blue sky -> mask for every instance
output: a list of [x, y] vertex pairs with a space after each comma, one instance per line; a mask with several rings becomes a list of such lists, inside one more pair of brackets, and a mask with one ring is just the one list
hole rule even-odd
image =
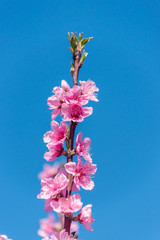
[[90, 78], [95, 81], [100, 90], [99, 95], [100, 102], [90, 104], [94, 109], [94, 113], [78, 126], [77, 131], [82, 131], [85, 137], [90, 137], [92, 141], [93, 160], [98, 166], [98, 171], [95, 178], [95, 188], [92, 192], [82, 191], [82, 197], [84, 204], [92, 203], [95, 222], [93, 226], [94, 231], [90, 232], [81, 227], [79, 239], [132, 240], [160, 240], [160, 189], [159, 185], [160, 179], [160, 54], [160, 0], [132, 0], [66, 1], [49, 0], [43, 1], [27, 0], [16, 1], [0, 0], [0, 101], [1, 105], [0, 124], [0, 143], [1, 147], [0, 156], [0, 234], [6, 234], [14, 240], [38, 240], [37, 230], [39, 226], [39, 219], [45, 217], [44, 202], [35, 198], [40, 190], [40, 185], [37, 175], [45, 162], [43, 155], [46, 150], [45, 145], [42, 140], [43, 134], [50, 129], [50, 114], [46, 102], [51, 93], [53, 87], [59, 85], [61, 80], [65, 79], [71, 85], [72, 79], [69, 71], [70, 67], [71, 53], [68, 49], [69, 45], [66, 32], [84, 32], [84, 36], [93, 36], [94, 38], [85, 48], [89, 53], [84, 65], [80, 72], [79, 79], [84, 80]]

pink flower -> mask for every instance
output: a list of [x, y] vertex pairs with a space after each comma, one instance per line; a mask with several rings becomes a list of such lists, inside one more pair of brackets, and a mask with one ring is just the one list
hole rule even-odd
[[[63, 173], [67, 178], [67, 173], [64, 167], [59, 167], [58, 169], [58, 173]], [[78, 191], [77, 187], [76, 187], [75, 183], [73, 183], [72, 188], [72, 192], [74, 192]], [[65, 197], [66, 193], [66, 189], [63, 190], [63, 194]]]
[[[48, 217], [40, 220], [40, 229], [38, 231], [38, 235], [42, 237], [48, 237], [52, 234], [53, 234], [57, 237], [58, 236], [60, 231], [62, 230], [64, 222], [63, 224], [63, 222], [64, 216], [61, 220], [61, 222], [55, 222], [55, 218], [53, 214], [50, 214]], [[72, 221], [71, 226], [70, 232], [77, 232], [79, 228], [78, 224], [77, 223]]]
[[91, 143], [91, 142], [90, 138], [84, 138], [83, 142], [82, 139], [82, 132], [79, 132], [78, 136], [77, 134], [76, 143], [76, 153], [80, 156], [84, 158], [86, 160], [92, 162], [91, 155], [90, 157], [89, 151], [88, 153]]
[[49, 212], [52, 210], [51, 205], [52, 201], [56, 202], [53, 200], [56, 199], [57, 195], [61, 193], [61, 191], [67, 187], [69, 181], [63, 173], [58, 173], [55, 178], [45, 178], [41, 180], [41, 184], [42, 188], [41, 189], [41, 193], [37, 195], [37, 198], [42, 199], [46, 199], [45, 208], [46, 211]]
[[[69, 236], [67, 232], [64, 230], [66, 229], [62, 230], [60, 233], [60, 237], [59, 240], [71, 240], [75, 240], [75, 238], [71, 236]], [[54, 235], [51, 235], [51, 238], [45, 237], [47, 238], [41, 239], [44, 240], [58, 240]]]
[[66, 100], [65, 96], [66, 92], [70, 90], [70, 88], [66, 81], [64, 80], [62, 80], [61, 83], [61, 87], [55, 87], [53, 90], [54, 95], [50, 97], [49, 97], [47, 102], [51, 109], [54, 109], [52, 113], [52, 120], [54, 120], [57, 116], [59, 114], [62, 116], [63, 115], [61, 110], [62, 104], [66, 102]]
[[64, 93], [63, 89], [59, 88], [61, 87], [56, 87], [56, 89], [54, 88], [53, 92], [56, 94], [48, 98], [47, 104], [50, 106], [50, 109], [55, 109], [52, 112], [52, 120], [54, 120], [58, 115], [59, 113], [62, 117], [61, 107], [63, 102], [64, 104], [65, 100]]
[[65, 214], [69, 213], [73, 213], [79, 211], [82, 207], [83, 203], [81, 202], [81, 198], [79, 194], [77, 194], [79, 193], [75, 194], [68, 199], [64, 197], [63, 197], [58, 200], [58, 204], [56, 206], [55, 202], [53, 202], [51, 203], [51, 207], [52, 207], [54, 211], [58, 212], [67, 213]]
[[65, 164], [65, 167], [66, 171], [74, 176], [74, 182], [79, 191], [80, 190], [80, 186], [86, 190], [92, 190], [94, 186], [94, 183], [89, 176], [86, 175], [91, 175], [95, 174], [95, 173], [97, 169], [96, 164], [93, 164], [89, 162], [86, 162], [82, 167], [82, 162], [80, 157], [78, 155], [78, 161], [77, 166], [75, 162], [72, 162]]
[[48, 217], [40, 220], [40, 229], [38, 231], [38, 235], [42, 237], [44, 237], [49, 236], [55, 232], [54, 230], [55, 220], [54, 215], [51, 215], [51, 213]]
[[0, 235], [0, 240], [13, 240], [11, 239], [7, 239], [9, 238], [5, 235]]
[[45, 164], [43, 166], [43, 171], [39, 173], [38, 177], [39, 179], [46, 178], [54, 177], [57, 173], [59, 166], [59, 164], [57, 163], [53, 165]]
[[82, 90], [81, 86], [74, 85], [72, 89], [70, 89], [70, 91], [66, 93], [66, 99], [69, 104], [72, 100], [73, 100], [80, 104], [80, 105], [84, 105], [88, 103], [88, 100], [85, 99], [87, 98], [82, 95]]
[[[49, 213], [54, 209], [52, 208], [56, 209], [57, 212], [61, 212], [60, 205], [59, 207], [58, 199], [55, 197], [51, 197], [47, 199], [46, 198], [45, 205], [45, 211]], [[64, 174], [62, 175], [66, 176], [66, 180], [67, 178], [67, 173], [65, 169], [66, 168], [60, 167], [58, 169], [58, 174]], [[73, 182], [72, 191], [73, 192], [78, 190], [74, 183]], [[66, 189], [65, 187], [62, 191], [62, 195], [65, 196], [66, 194]]]
[[82, 90], [82, 94], [85, 99], [88, 100], [96, 101], [97, 103], [98, 99], [96, 97], [94, 92], [98, 92], [99, 90], [96, 86], [94, 82], [90, 80], [86, 80], [88, 81], [80, 81], [81, 88]]
[[62, 108], [62, 112], [64, 115], [64, 116], [63, 120], [66, 121], [70, 121], [72, 120], [74, 122], [81, 122], [83, 121], [85, 117], [87, 117], [92, 114], [93, 110], [93, 108], [91, 107], [82, 107], [81, 104], [74, 100], [71, 100], [69, 104], [65, 103], [64, 103]]
[[88, 230], [92, 231], [93, 230], [91, 226], [90, 225], [94, 222], [94, 218], [91, 217], [92, 211], [91, 213], [91, 209], [92, 205], [90, 204], [86, 205], [86, 206], [82, 208], [81, 213], [77, 216], [79, 216], [79, 222], [84, 225], [84, 227]]
[[61, 231], [60, 234], [60, 240], [75, 240], [75, 238], [71, 236], [69, 236], [67, 232], [66, 233], [65, 229]]
[[56, 145], [52, 143], [48, 143], [47, 146], [49, 150], [49, 152], [46, 152], [44, 155], [44, 159], [45, 159], [50, 162], [53, 161], [60, 156], [63, 155], [64, 148], [62, 143], [60, 143], [56, 144]]
[[54, 144], [63, 143], [65, 141], [66, 137], [67, 127], [66, 122], [62, 121], [59, 127], [59, 125], [56, 121], [52, 121], [51, 124], [52, 131], [50, 131], [46, 133], [45, 133], [43, 138], [44, 142], [48, 143], [51, 142]]

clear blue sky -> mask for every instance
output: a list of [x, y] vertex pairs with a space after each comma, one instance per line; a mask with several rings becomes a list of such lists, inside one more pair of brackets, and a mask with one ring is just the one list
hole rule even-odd
[[95, 81], [100, 90], [99, 95], [100, 103], [91, 103], [94, 109], [94, 113], [78, 126], [78, 130], [83, 132], [84, 136], [92, 138], [92, 150], [94, 163], [98, 163], [98, 171], [95, 178], [95, 188], [93, 192], [83, 191], [82, 195], [84, 204], [92, 203], [95, 220], [94, 231], [90, 232], [81, 227], [80, 239], [91, 240], [101, 239], [108, 240], [160, 240], [160, 123], [160, 0], [135, 0], [63, 1], [53, 0], [39, 1], [35, 0], [19, 1], [0, 0], [0, 7], [0, 145], [0, 233], [6, 234], [14, 240], [36, 240], [40, 239], [36, 233], [39, 226], [39, 219], [45, 217], [44, 202], [35, 198], [41, 189], [37, 176], [45, 161], [42, 154], [47, 150], [42, 140], [43, 135], [50, 127], [50, 112], [46, 104], [47, 98], [51, 95], [52, 87], [59, 85], [62, 78], [72, 84], [72, 79], [69, 71], [71, 56], [67, 36], [68, 31], [84, 32], [84, 36], [94, 36], [93, 40], [86, 46], [86, 50], [89, 54], [80, 73], [79, 79], [84, 80], [90, 78]]

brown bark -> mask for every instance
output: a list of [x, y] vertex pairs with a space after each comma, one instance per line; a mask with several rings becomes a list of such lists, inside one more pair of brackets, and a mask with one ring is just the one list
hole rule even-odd
[[[79, 50], [75, 50], [74, 54], [73, 52], [74, 68], [74, 72], [72, 73], [73, 81], [73, 85], [78, 85], [78, 77], [80, 66], [79, 61], [80, 63], [81, 53]], [[71, 150], [73, 150], [74, 144], [74, 137], [75, 131], [77, 124], [76, 122], [71, 121], [70, 124], [70, 137], [69, 137], [71, 141]], [[71, 195], [72, 190], [73, 180], [74, 179], [72, 174], [67, 174], [67, 178], [69, 179], [69, 183], [67, 187], [66, 194], [66, 198], [69, 198]], [[65, 215], [64, 224], [64, 228], [70, 235], [70, 228], [72, 221], [73, 214], [71, 214], [67, 216]], [[67, 163], [73, 161], [73, 156], [68, 156], [67, 159]]]

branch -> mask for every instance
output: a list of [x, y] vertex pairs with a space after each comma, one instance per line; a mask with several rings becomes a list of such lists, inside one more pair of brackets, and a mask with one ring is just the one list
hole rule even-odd
[[[78, 85], [78, 77], [80, 66], [81, 52], [78, 50], [76, 48], [73, 54], [74, 68], [73, 74], [72, 72], [73, 81], [73, 85]], [[74, 140], [75, 130], [78, 123], [71, 121], [70, 124], [70, 135], [69, 139], [71, 140], [71, 150], [73, 150], [74, 144]], [[73, 182], [74, 178], [72, 174], [67, 174], [67, 178], [69, 179], [69, 183], [67, 187], [66, 194], [66, 198], [70, 199], [69, 198], [71, 195]], [[70, 214], [70, 216], [65, 216], [64, 227], [66, 231], [70, 234], [70, 228], [72, 221], [73, 214]], [[67, 163], [72, 162], [73, 160], [73, 156], [68, 156], [67, 159]]]

